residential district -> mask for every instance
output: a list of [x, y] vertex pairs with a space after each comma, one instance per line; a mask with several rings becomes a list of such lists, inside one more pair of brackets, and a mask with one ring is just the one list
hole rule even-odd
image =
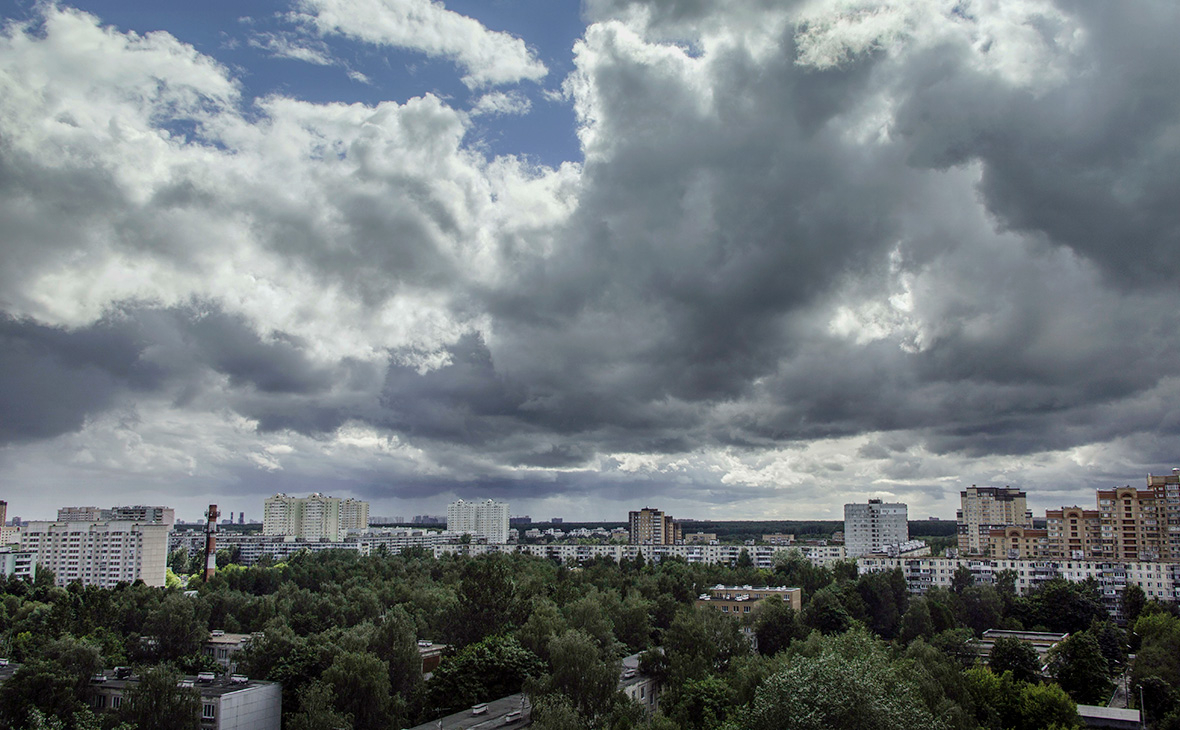
[[[1165, 607], [1180, 602], [1180, 468], [1165, 476], [1148, 475], [1145, 485], [1096, 490], [1094, 507], [1064, 506], [1034, 518], [1024, 491], [1007, 487], [971, 487], [961, 492], [954, 540], [936, 547], [911, 536], [907, 505], [876, 500], [844, 506], [843, 530], [809, 540], [781, 532], [728, 542], [650, 506], [629, 512], [626, 527], [530, 528], [528, 518], [512, 517], [506, 501], [453, 501], [444, 517], [417, 516], [410, 527], [372, 525], [367, 502], [315, 493], [302, 497], [277, 494], [265, 500], [261, 528], [247, 529], [244, 512], [226, 519], [210, 504], [203, 523], [178, 523], [173, 509], [165, 506], [62, 507], [53, 521], [7, 519], [7, 503], [0, 501], [0, 571], [8, 581], [38, 582], [39, 571], [61, 588], [187, 587], [191, 596], [228, 566], [274, 566], [332, 550], [367, 558], [403, 554], [469, 558], [493, 555], [532, 555], [563, 566], [659, 564], [665, 562], [773, 571], [794, 560], [828, 571], [853, 569], [856, 576], [898, 575], [912, 597], [973, 586], [1004, 585], [1016, 595], [1029, 595], [1057, 580], [1094, 587], [1110, 621], [1127, 626], [1131, 592]], [[180, 683], [200, 695], [199, 728], [279, 728], [283, 720], [281, 684], [238, 672], [237, 659], [262, 634], [217, 630], [204, 634], [202, 652], [212, 663]], [[749, 620], [771, 598], [798, 612], [804, 611], [803, 587], [721, 583], [699, 594], [695, 604]], [[430, 727], [470, 727], [472, 721], [523, 725], [533, 719], [527, 695], [504, 695], [431, 721]], [[106, 667], [93, 674], [87, 701], [93, 710], [117, 711], [142, 680], [129, 667]], [[650, 712], [657, 710], [661, 673], [644, 670], [637, 653], [622, 660], [619, 690]], [[998, 639], [1013, 639], [1034, 648], [1041, 658], [1069, 634], [981, 628], [974, 645], [986, 657]], [[1143, 720], [1138, 710], [1079, 705], [1080, 719], [1095, 726], [1132, 727]], [[454, 649], [421, 637], [415, 636], [422, 673], [428, 677]], [[0, 658], [0, 685], [10, 684], [21, 664]], [[760, 635], [747, 620], [741, 631], [756, 649]], [[16, 644], [10, 628], [0, 652]], [[400, 517], [373, 523], [403, 522]]]

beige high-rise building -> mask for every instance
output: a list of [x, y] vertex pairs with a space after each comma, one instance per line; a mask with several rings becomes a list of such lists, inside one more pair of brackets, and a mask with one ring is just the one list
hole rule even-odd
[[1128, 486], [1107, 490], [1097, 490], [1097, 496], [1102, 545], [1102, 555], [1105, 559], [1120, 561], [1155, 561], [1165, 557], [1165, 543], [1162, 536], [1167, 535], [1166, 506], [1158, 501], [1155, 489], [1142, 490]]
[[673, 545], [682, 541], [681, 526], [675, 522], [671, 515], [665, 515], [662, 511], [648, 507], [639, 510], [629, 512], [629, 543], [637, 545]]
[[1027, 496], [1024, 491], [1008, 487], [978, 487], [974, 485], [961, 493], [961, 509], [957, 511], [958, 531], [958, 548], [963, 554], [982, 555], [988, 549], [991, 530], [1001, 529], [1010, 525], [1033, 528], [1032, 515], [1026, 505]]
[[1046, 511], [1048, 554], [1051, 558], [1067, 560], [1083, 560], [1100, 559], [1104, 554], [1099, 510], [1088, 510], [1075, 506]]
[[263, 534], [288, 536], [308, 540], [341, 541], [349, 530], [359, 530], [368, 528], [369, 506], [367, 502], [351, 499], [344, 499], [314, 493], [306, 497], [293, 497], [280, 493], [267, 499], [264, 504]]
[[1157, 517], [1161, 522], [1161, 541], [1162, 559], [1180, 561], [1180, 468], [1174, 468], [1172, 474], [1159, 476], [1147, 475], [1148, 488], [1156, 493]]
[[38, 566], [52, 570], [57, 585], [65, 586], [74, 581], [101, 587], [112, 587], [119, 583], [143, 580], [146, 585], [164, 587], [167, 558], [168, 527], [163, 524], [148, 524], [133, 522], [41, 522], [30, 522], [21, 535], [21, 550], [37, 553]]

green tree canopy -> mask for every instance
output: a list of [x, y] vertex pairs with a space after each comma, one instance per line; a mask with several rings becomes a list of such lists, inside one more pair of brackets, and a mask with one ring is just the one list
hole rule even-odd
[[782, 671], [769, 678], [758, 691], [753, 703], [740, 719], [739, 726], [753, 730], [927, 730], [946, 727], [941, 719], [934, 716], [923, 701], [916, 685], [901, 669], [890, 662], [882, 645], [864, 630], [853, 630], [843, 635], [823, 638], [818, 655], [797, 657]]

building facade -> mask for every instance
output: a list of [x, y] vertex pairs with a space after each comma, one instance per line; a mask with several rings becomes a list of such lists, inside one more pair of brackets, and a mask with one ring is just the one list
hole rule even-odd
[[57, 522], [134, 522], [164, 524], [171, 528], [175, 523], [174, 508], [158, 506], [134, 505], [136, 506], [123, 506], [101, 509], [93, 506], [77, 507], [64, 507], [57, 510]]
[[486, 538], [489, 543], [498, 544], [507, 543], [509, 527], [509, 504], [488, 499], [483, 501], [472, 501], [458, 500], [448, 505], [447, 522], [447, 532], [465, 534]]
[[1019, 559], [1041, 559], [1051, 557], [1049, 535], [1049, 530], [1029, 527], [1011, 525], [1001, 528], [989, 530], [988, 541], [984, 551], [988, 555], [998, 558]]
[[1088, 510], [1076, 506], [1046, 511], [1046, 528], [1048, 544], [1048, 556], [1059, 559], [1082, 560], [1102, 559], [1105, 554], [1102, 538], [1100, 514], [1099, 510]]
[[640, 510], [629, 512], [629, 522], [628, 535], [629, 543], [633, 545], [674, 545], [682, 541], [681, 526], [670, 516], [655, 508], [646, 507]]
[[264, 501], [263, 535], [286, 536], [308, 540], [341, 541], [350, 530], [363, 530], [369, 526], [369, 503], [359, 500], [338, 498], [315, 493], [305, 497], [293, 497], [279, 493]]
[[[282, 713], [281, 686], [275, 682], [252, 680], [240, 675], [219, 677], [210, 673], [186, 677], [180, 682], [181, 686], [194, 689], [200, 696], [200, 730], [280, 730]], [[103, 674], [92, 679], [90, 687], [93, 692], [92, 707], [96, 710], [118, 710], [126, 698], [127, 694], [139, 681], [135, 676], [119, 677]]]
[[0, 576], [7, 578], [21, 578], [32, 582], [36, 576], [36, 554], [30, 551], [16, 550], [8, 546], [0, 546]]
[[964, 555], [983, 555], [989, 544], [989, 537], [992, 530], [1001, 529], [1010, 525], [1033, 528], [1032, 514], [1027, 508], [1027, 496], [1024, 491], [1007, 487], [980, 487], [973, 486], [961, 492], [961, 509], [957, 511], [958, 533], [958, 549]]
[[889, 546], [895, 546], [908, 542], [908, 509], [905, 503], [884, 503], [879, 499], [872, 499], [866, 504], [844, 504], [844, 535], [846, 553], [850, 558], [877, 552], [885, 552]]
[[707, 606], [728, 614], [739, 615], [749, 614], [758, 603], [772, 596], [778, 596], [789, 606], [797, 612], [802, 610], [802, 589], [797, 587], [749, 586], [727, 586], [719, 584], [710, 589], [696, 600], [696, 606]]
[[30, 522], [21, 535], [21, 550], [36, 553], [38, 566], [54, 571], [56, 585], [63, 586], [78, 580], [83, 584], [110, 588], [121, 582], [143, 581], [149, 586], [164, 587], [168, 542], [168, 526], [161, 524], [147, 524], [132, 522]]

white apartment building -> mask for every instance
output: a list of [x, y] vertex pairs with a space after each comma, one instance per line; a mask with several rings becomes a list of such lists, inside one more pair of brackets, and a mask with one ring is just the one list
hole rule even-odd
[[333, 497], [314, 492], [307, 497], [292, 497], [285, 494], [278, 494], [267, 499], [264, 504], [263, 535], [288, 536], [309, 540], [327, 540], [333, 542], [341, 541], [349, 530], [362, 530], [368, 528], [369, 516], [369, 504], [363, 501]]
[[892, 546], [896, 546], [909, 542], [908, 529], [908, 506], [903, 503], [884, 503], [879, 499], [872, 499], [866, 504], [844, 504], [844, 527], [845, 549], [848, 557], [858, 557], [872, 553], [885, 552]]
[[118, 582], [141, 580], [149, 586], [164, 587], [167, 556], [168, 526], [161, 524], [146, 524], [134, 522], [48, 522], [29, 522], [21, 537], [21, 550], [36, 553], [38, 566], [54, 571], [57, 586], [65, 586], [74, 581], [101, 587], [114, 587]]
[[447, 522], [447, 532], [462, 533], [485, 537], [490, 544], [502, 544], [507, 542], [509, 526], [509, 504], [488, 499], [480, 502], [459, 500], [448, 505]]
[[36, 556], [33, 552], [16, 550], [8, 546], [0, 546], [0, 576], [21, 578], [31, 581], [36, 578]]

